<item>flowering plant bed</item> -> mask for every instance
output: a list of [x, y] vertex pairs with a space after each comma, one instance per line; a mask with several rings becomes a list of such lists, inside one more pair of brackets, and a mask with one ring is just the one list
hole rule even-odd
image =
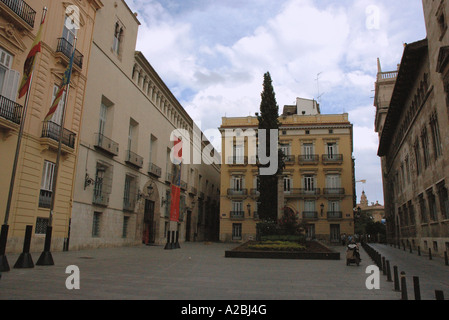
[[271, 259], [298, 259], [321, 260], [340, 260], [340, 253], [334, 251], [328, 248], [319, 242], [313, 241], [302, 243], [283, 241], [250, 241], [234, 249], [225, 252], [225, 257], [230, 258], [248, 258]]

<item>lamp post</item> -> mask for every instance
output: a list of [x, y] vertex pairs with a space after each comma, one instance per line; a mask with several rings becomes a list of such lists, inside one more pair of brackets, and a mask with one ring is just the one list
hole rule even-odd
[[251, 217], [251, 205], [252, 204], [248, 203], [247, 208], [248, 212], [248, 216]]

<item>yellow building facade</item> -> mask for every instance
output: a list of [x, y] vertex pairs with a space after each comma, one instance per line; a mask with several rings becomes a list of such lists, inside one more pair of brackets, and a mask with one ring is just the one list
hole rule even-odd
[[[39, 28], [44, 6], [48, 9], [42, 35], [42, 51], [37, 57], [22, 139], [11, 206], [7, 223], [9, 227], [7, 252], [21, 252], [26, 225], [33, 226], [31, 251], [42, 251], [46, 229], [49, 222], [49, 209], [52, 196], [56, 197], [52, 224], [53, 228], [53, 238], [52, 249], [62, 250], [68, 235], [71, 210], [75, 168], [77, 160], [78, 139], [84, 102], [84, 94], [87, 81], [88, 58], [91, 49], [93, 29], [97, 10], [103, 6], [100, 0], [79, 1], [21, 0], [1, 0], [0, 5], [0, 151], [0, 223], [4, 222], [11, 177], [19, 130], [23, 118], [21, 114], [25, 103], [25, 97], [17, 99], [18, 84], [22, 76], [25, 61]], [[72, 79], [67, 100], [65, 123], [62, 123], [62, 109], [66, 99], [62, 100], [52, 121], [44, 122], [45, 117], [53, 101], [55, 92], [60, 84], [77, 38]], [[62, 154], [56, 191], [53, 195], [51, 180], [56, 162], [60, 128], [63, 128]]]
[[[320, 112], [319, 106], [314, 100], [298, 99], [297, 105], [285, 106], [283, 114], [280, 118], [279, 147], [286, 155], [285, 168], [279, 180], [279, 204], [278, 218], [286, 209], [294, 212], [300, 221], [305, 221], [307, 237], [328, 242], [338, 242], [342, 234], [354, 234], [354, 229], [355, 185], [354, 172], [352, 124], [348, 121], [348, 114], [325, 115]], [[248, 137], [248, 132], [257, 131], [258, 125], [257, 117], [244, 117], [240, 118], [223, 118], [220, 129], [223, 134], [222, 147], [221, 194], [220, 205], [220, 241], [244, 242], [256, 238], [256, 224], [260, 221], [257, 213], [258, 191], [258, 168], [256, 164], [257, 157], [253, 152], [253, 138]], [[225, 132], [236, 131], [236, 138], [226, 138]], [[226, 150], [233, 150], [231, 157], [226, 154]]]

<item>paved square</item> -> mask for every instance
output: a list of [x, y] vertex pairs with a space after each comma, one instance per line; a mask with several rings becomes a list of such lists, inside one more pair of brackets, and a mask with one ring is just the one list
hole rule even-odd
[[[55, 266], [47, 267], [37, 266], [32, 269], [12, 269], [18, 255], [8, 255], [11, 271], [3, 274], [0, 284], [0, 299], [53, 300], [172, 300], [348, 300], [400, 300], [400, 293], [393, 291], [393, 285], [381, 274], [381, 290], [368, 290], [364, 284], [369, 274], [365, 273], [367, 266], [374, 264], [362, 249], [361, 254], [363, 260], [361, 266], [346, 266], [343, 246], [333, 248], [342, 253], [342, 261], [244, 259], [224, 258], [225, 251], [234, 248], [236, 244], [211, 243], [183, 243], [181, 249], [167, 250], [160, 246], [145, 246], [70, 252], [53, 252]], [[65, 285], [67, 277], [66, 267], [70, 265], [77, 265], [80, 270], [80, 290], [68, 290]], [[35, 263], [39, 254], [33, 254], [33, 259]]]

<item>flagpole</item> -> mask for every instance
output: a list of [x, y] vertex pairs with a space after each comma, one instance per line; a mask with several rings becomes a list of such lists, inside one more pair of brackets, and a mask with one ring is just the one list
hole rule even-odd
[[[61, 156], [62, 152], [62, 142], [64, 134], [66, 112], [70, 88], [70, 81], [67, 85], [63, 108], [62, 117], [60, 128], [59, 136], [57, 157], [53, 176], [52, 191], [52, 197], [49, 215], [49, 221], [47, 226], [44, 249], [36, 264], [40, 266], [50, 266], [54, 264], [50, 248], [51, 248], [51, 243], [53, 224], [54, 209], [55, 205], [56, 195], [56, 189]], [[72, 58], [76, 48], [77, 39], [75, 36], [75, 40], [73, 46], [73, 50], [71, 56]], [[71, 69], [70, 73], [73, 71]]]
[[[6, 253], [6, 248], [7, 240], [9, 229], [9, 221], [10, 211], [11, 207], [16, 175], [20, 153], [21, 145], [24, 129], [28, 106], [31, 88], [34, 76], [34, 71], [35, 65], [34, 63], [30, 78], [30, 81], [28, 86], [24, 105], [21, 118], [15, 155], [12, 171], [8, 196], [4, 220], [4, 223], [1, 228], [0, 237], [0, 272], [6, 272], [11, 271], [7, 260]], [[45, 19], [47, 11], [47, 7], [44, 7], [41, 22], [41, 26]]]

